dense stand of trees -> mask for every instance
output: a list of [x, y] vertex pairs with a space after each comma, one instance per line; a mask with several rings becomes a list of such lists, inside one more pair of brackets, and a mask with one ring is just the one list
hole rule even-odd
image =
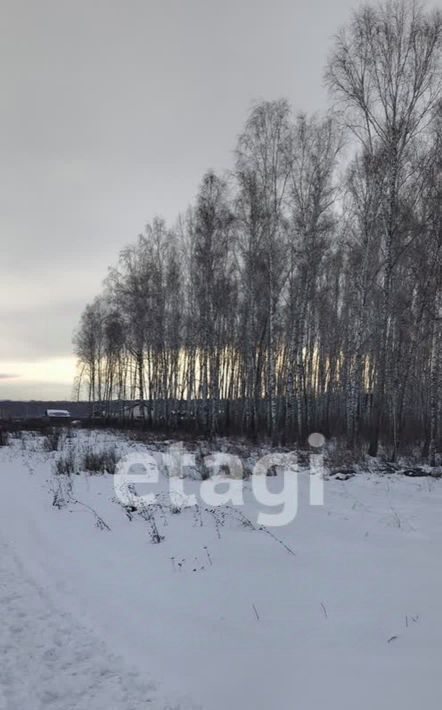
[[346, 437], [350, 447], [366, 441], [373, 456], [382, 442], [392, 458], [406, 445], [419, 443], [432, 462], [441, 449], [442, 351], [441, 238], [442, 101], [441, 78], [441, 15], [408, 3], [395, 2], [358, 9], [347, 26], [336, 35], [325, 76], [335, 102], [328, 116], [293, 115], [286, 100], [255, 104], [238, 140], [234, 170], [222, 177], [209, 170], [203, 177], [194, 205], [171, 227], [156, 217], [136, 242], [122, 250], [117, 266], [111, 269], [102, 293], [84, 311], [74, 341], [79, 364], [78, 388], [87, 394], [95, 411], [116, 412], [116, 403], [136, 399], [146, 402], [146, 425], [176, 425], [180, 420], [207, 434], [233, 432], [254, 435], [266, 434], [275, 442], [303, 442], [312, 430]]

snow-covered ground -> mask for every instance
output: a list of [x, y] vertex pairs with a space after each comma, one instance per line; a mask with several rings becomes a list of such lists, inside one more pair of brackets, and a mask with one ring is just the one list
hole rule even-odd
[[[245, 482], [245, 505], [240, 508], [189, 508], [174, 513], [167, 503], [165, 479], [157, 484], [158, 503], [153, 518], [163, 541], [152, 543], [152, 522], [135, 512], [129, 516], [116, 499], [112, 475], [55, 476], [53, 463], [61, 454], [44, 452], [39, 438], [25, 438], [0, 449], [0, 710], [115, 710], [164, 709], [245, 710], [316, 710], [325, 706], [330, 710], [410, 710], [439, 708], [442, 695], [440, 664], [442, 649], [442, 481], [430, 478], [411, 479], [396, 475], [361, 474], [347, 481], [325, 480], [325, 506], [309, 506], [309, 473], [300, 474], [298, 515], [290, 525], [262, 530], [256, 528], [257, 505], [249, 482]], [[144, 448], [108, 434], [79, 431], [69, 447], [117, 445], [120, 453]], [[280, 475], [267, 480], [276, 492], [281, 486]], [[184, 481], [187, 492], [197, 491], [198, 481]], [[54, 494], [61, 506], [53, 506]]]

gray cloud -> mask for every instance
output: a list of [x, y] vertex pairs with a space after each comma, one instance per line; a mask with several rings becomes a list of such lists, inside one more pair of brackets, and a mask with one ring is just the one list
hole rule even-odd
[[120, 249], [143, 229], [143, 225], [158, 212], [172, 221], [194, 196], [203, 173], [209, 166], [219, 170], [232, 166], [234, 143], [253, 99], [287, 96], [297, 109], [313, 111], [326, 105], [322, 74], [330, 36], [346, 18], [354, 0], [272, 0], [223, 0], [215, 3], [204, 0], [169, 0], [162, 2], [107, 0], [64, 2], [57, 0], [2, 0], [0, 4], [0, 84], [0, 163], [0, 228], [2, 255], [0, 266], [1, 328], [0, 357], [16, 360], [70, 353], [72, 331], [86, 302], [97, 292], [108, 265], [115, 261]]

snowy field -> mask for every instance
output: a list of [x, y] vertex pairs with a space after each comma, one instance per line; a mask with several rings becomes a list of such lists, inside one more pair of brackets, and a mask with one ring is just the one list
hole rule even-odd
[[[249, 480], [244, 483], [245, 506], [213, 509], [201, 505], [178, 510], [168, 503], [166, 478], [158, 482], [153, 517], [136, 510], [125, 510], [116, 497], [112, 474], [93, 475], [85, 471], [69, 476], [56, 474], [56, 462], [70, 450], [79, 461], [81, 452], [115, 446], [120, 455], [145, 448], [109, 433], [79, 432], [61, 445], [65, 452], [46, 451], [41, 437], [27, 435], [0, 449], [0, 710], [189, 710], [196, 707], [206, 710], [319, 710], [407, 710], [439, 708], [442, 691], [440, 664], [442, 649], [442, 480], [362, 473], [348, 480], [325, 480], [325, 506], [309, 506], [309, 473], [299, 474], [299, 511], [294, 521], [285, 527], [260, 529], [256, 522], [258, 511]], [[267, 480], [276, 492], [282, 486], [279, 474]], [[196, 491], [200, 482], [185, 480], [186, 491]]]

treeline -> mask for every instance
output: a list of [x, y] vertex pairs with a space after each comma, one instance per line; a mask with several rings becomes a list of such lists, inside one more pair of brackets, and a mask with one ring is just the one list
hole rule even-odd
[[413, 4], [397, 2], [360, 8], [335, 38], [325, 75], [334, 103], [326, 116], [293, 115], [286, 100], [255, 104], [238, 139], [234, 169], [222, 176], [210, 171], [204, 175], [194, 205], [170, 227], [156, 217], [134, 243], [124, 248], [105, 282], [103, 292], [85, 310], [74, 339], [79, 368], [77, 391], [86, 392], [94, 412], [115, 413], [116, 402], [140, 399], [147, 425], [187, 422], [196, 432], [268, 435], [273, 442], [303, 442], [311, 431], [345, 437], [351, 448], [366, 441], [370, 455], [376, 455], [381, 442], [391, 458], [412, 445], [421, 445], [422, 454], [434, 462], [441, 449], [442, 312], [441, 281], [441, 172], [442, 152], [441, 15]]

